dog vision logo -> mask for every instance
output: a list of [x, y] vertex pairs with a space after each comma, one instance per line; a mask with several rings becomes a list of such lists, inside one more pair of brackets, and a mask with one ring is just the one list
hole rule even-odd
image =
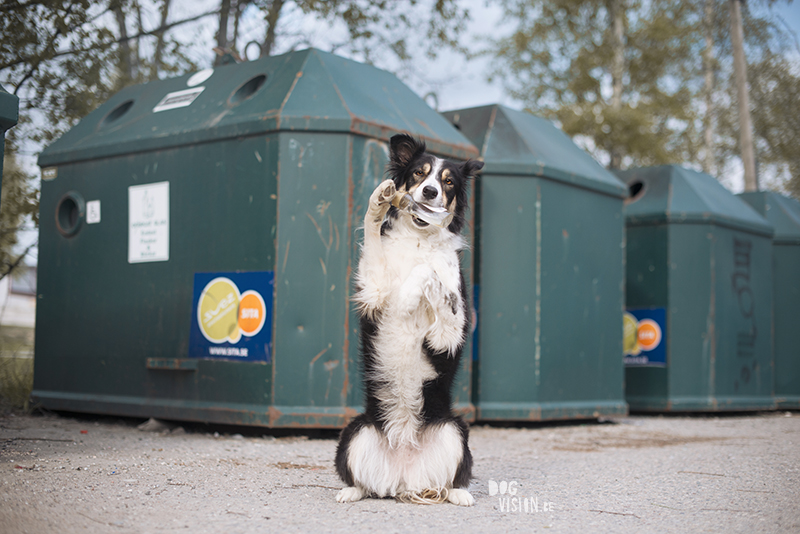
[[539, 497], [529, 497], [517, 496], [518, 488], [519, 484], [515, 481], [503, 481], [497, 482], [493, 480], [488, 480], [489, 496], [499, 498], [499, 510], [502, 512], [522, 513], [529, 514], [543, 512], [554, 512], [554, 503], [547, 501], [539, 501]]

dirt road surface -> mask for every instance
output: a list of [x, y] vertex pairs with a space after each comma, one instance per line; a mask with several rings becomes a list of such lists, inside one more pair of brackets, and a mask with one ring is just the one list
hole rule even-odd
[[159, 432], [137, 430], [140, 420], [68, 415], [7, 415], [0, 417], [0, 533], [117, 533], [392, 532], [435, 533], [454, 532], [743, 532], [800, 532], [800, 412], [696, 417], [625, 417], [602, 423], [541, 424], [522, 428], [472, 427], [471, 448], [476, 461], [471, 489], [477, 503], [469, 509], [449, 504], [426, 506], [371, 499], [349, 504], [336, 504], [335, 495], [342, 486], [332, 467], [336, 433], [274, 436], [265, 430], [170, 424], [170, 429]]

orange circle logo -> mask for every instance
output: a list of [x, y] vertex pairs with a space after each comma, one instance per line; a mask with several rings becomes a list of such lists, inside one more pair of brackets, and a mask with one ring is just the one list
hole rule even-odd
[[257, 291], [249, 290], [244, 292], [241, 296], [239, 304], [238, 325], [243, 335], [252, 337], [262, 330], [266, 317], [266, 308], [265, 303], [261, 295]]
[[662, 336], [661, 330], [658, 324], [654, 321], [650, 319], [644, 319], [639, 322], [637, 334], [637, 341], [642, 351], [650, 351], [656, 348], [660, 343]]

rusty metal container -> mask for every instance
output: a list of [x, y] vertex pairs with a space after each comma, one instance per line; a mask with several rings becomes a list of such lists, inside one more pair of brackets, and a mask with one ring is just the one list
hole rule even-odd
[[[359, 229], [370, 193], [383, 180], [390, 136], [400, 131], [424, 138], [432, 152], [457, 160], [478, 156], [474, 146], [391, 73], [312, 49], [125, 88], [40, 154], [42, 181], [34, 398], [48, 409], [279, 427], [341, 427], [362, 408], [356, 316], [350, 307], [351, 279], [359, 254]], [[470, 417], [470, 362], [466, 359], [454, 393], [459, 409]], [[464, 256], [470, 280], [472, 257]]]
[[800, 257], [800, 201], [773, 192], [765, 191], [739, 194], [739, 198], [746, 202], [771, 223], [775, 229], [772, 248], [773, 276], [774, 363], [774, 390], [776, 409], [800, 409]]
[[444, 113], [480, 150], [486, 164], [478, 181], [475, 242], [478, 315], [473, 394], [479, 421], [528, 421], [594, 418], [628, 413], [623, 391], [622, 320], [624, 301], [624, 241], [623, 200], [628, 194], [623, 184], [547, 120], [499, 105], [451, 111]]
[[658, 412], [759, 410], [773, 408], [772, 279], [772, 225], [748, 205], [727, 190], [712, 176], [674, 165], [625, 170], [617, 173], [629, 186], [632, 196], [626, 207], [626, 302], [630, 312], [661, 311], [665, 320], [659, 327], [663, 357], [650, 358], [645, 350], [634, 350], [626, 365], [626, 398], [632, 410]]

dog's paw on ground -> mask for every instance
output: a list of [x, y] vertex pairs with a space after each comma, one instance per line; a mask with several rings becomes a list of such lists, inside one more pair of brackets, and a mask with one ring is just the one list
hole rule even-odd
[[337, 502], [344, 503], [350, 502], [354, 502], [360, 500], [364, 497], [364, 492], [360, 489], [356, 487], [346, 487], [339, 491], [336, 497]]
[[474, 499], [472, 495], [466, 490], [462, 489], [450, 489], [447, 496], [447, 500], [452, 503], [461, 506], [470, 506], [474, 505]]

